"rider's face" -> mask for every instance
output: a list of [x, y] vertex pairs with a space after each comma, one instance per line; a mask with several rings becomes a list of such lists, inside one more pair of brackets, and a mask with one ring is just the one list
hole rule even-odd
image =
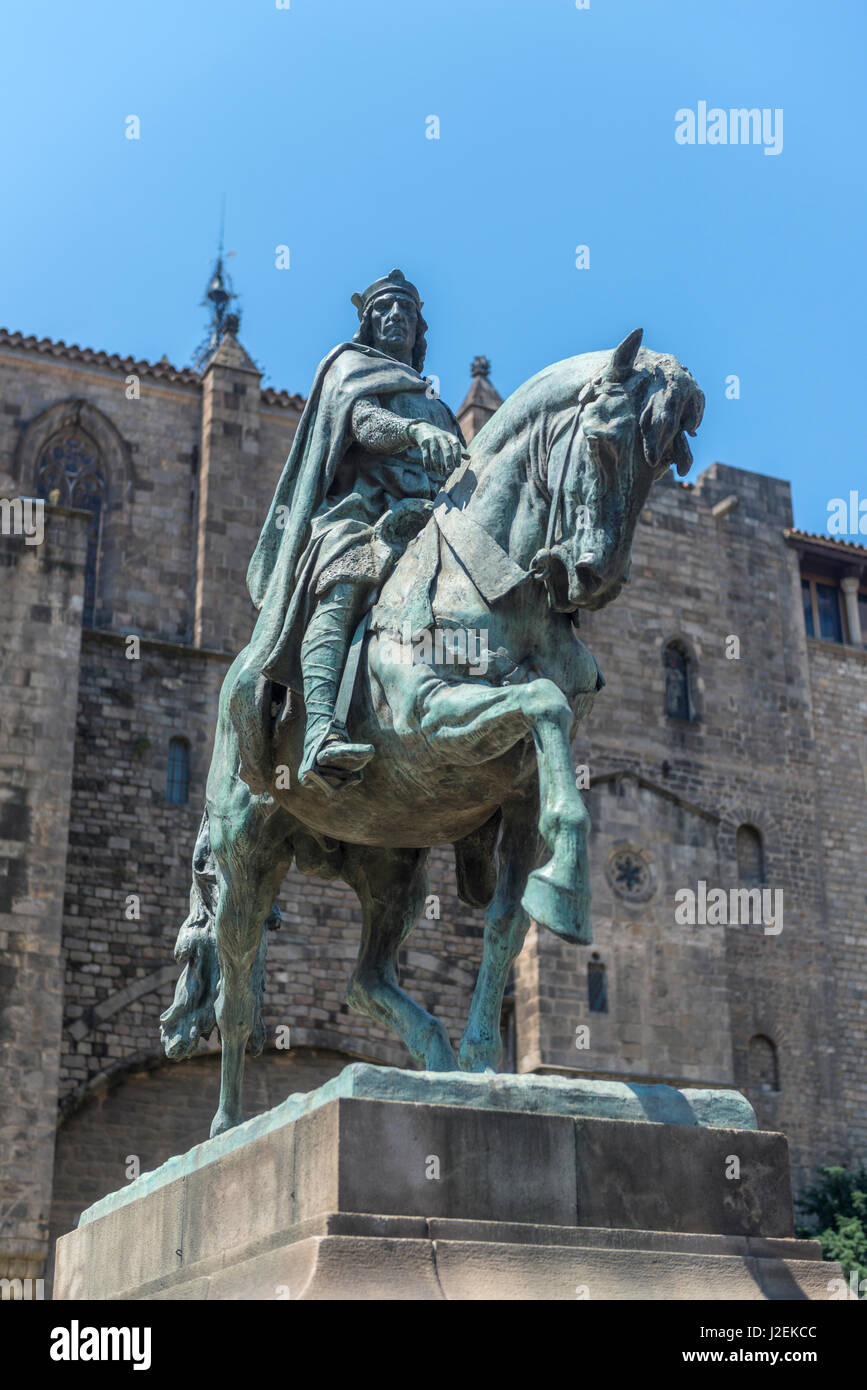
[[371, 309], [371, 322], [374, 338], [374, 346], [380, 350], [405, 361], [409, 361], [415, 341], [417, 324], [417, 311], [410, 300], [402, 296], [384, 295], [375, 301]]

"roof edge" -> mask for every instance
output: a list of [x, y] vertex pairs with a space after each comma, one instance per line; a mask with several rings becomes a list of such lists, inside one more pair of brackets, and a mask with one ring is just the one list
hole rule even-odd
[[[201, 387], [203, 376], [192, 367], [177, 367], [164, 358], [154, 363], [147, 360], [72, 344], [46, 337], [41, 338], [0, 327], [0, 346], [62, 360], [89, 365], [166, 382]], [[262, 402], [270, 406], [303, 410], [305, 398], [299, 394], [268, 387], [260, 390]]]

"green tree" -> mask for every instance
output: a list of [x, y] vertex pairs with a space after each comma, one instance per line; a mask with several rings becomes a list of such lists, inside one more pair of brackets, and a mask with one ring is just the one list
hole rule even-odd
[[795, 1204], [811, 1220], [809, 1226], [798, 1226], [796, 1234], [801, 1237], [819, 1239], [824, 1259], [838, 1261], [847, 1277], [856, 1270], [859, 1283], [867, 1280], [867, 1167], [863, 1165], [852, 1171], [839, 1166], [826, 1166], [818, 1169], [818, 1181], [804, 1191]]

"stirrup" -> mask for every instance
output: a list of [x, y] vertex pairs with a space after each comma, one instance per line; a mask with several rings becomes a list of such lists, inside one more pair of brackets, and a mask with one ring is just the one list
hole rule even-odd
[[353, 773], [360, 771], [373, 757], [375, 750], [373, 745], [353, 743], [331, 736], [320, 748], [316, 756], [315, 765], [319, 771], [331, 771]]
[[364, 775], [362, 771], [350, 772], [343, 772], [331, 771], [328, 775], [324, 775], [314, 765], [298, 776], [299, 785], [307, 787], [316, 787], [331, 797], [343, 788], [361, 783]]
[[[372, 745], [350, 743], [344, 730], [337, 731], [331, 726], [313, 746], [315, 751], [304, 755], [298, 777], [299, 784], [303, 786], [315, 786], [330, 796], [344, 787], [360, 783], [363, 779], [361, 768], [369, 762], [375, 751]], [[329, 766], [327, 761], [320, 765], [320, 757], [327, 750], [335, 749], [335, 757], [354, 758], [354, 765], [347, 768]]]
[[[326, 778], [319, 773], [314, 765], [298, 775], [298, 782], [300, 786], [308, 788], [316, 788], [330, 796], [334, 795], [343, 784], [341, 780], [334, 778]], [[357, 774], [354, 780], [361, 780], [361, 774]]]

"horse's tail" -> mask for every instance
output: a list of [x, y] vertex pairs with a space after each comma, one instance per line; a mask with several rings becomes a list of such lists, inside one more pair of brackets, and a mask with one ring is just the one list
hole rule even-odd
[[[192, 859], [193, 876], [189, 913], [179, 930], [174, 950], [174, 959], [183, 965], [172, 1004], [160, 1017], [160, 1037], [166, 1056], [174, 1061], [193, 1055], [200, 1038], [208, 1040], [216, 1024], [215, 1010], [221, 979], [216, 939], [216, 915], [219, 892], [215, 862], [210, 840], [209, 812], [205, 807]], [[251, 983], [255, 1001], [254, 1022], [247, 1047], [255, 1057], [263, 1050], [266, 1034], [262, 1013], [264, 997], [267, 932], [263, 932], [259, 951], [254, 963]], [[280, 925], [280, 911], [276, 902], [265, 926], [273, 929]]]
[[200, 1038], [209, 1039], [215, 1025], [215, 1006], [220, 980], [220, 970], [217, 956], [215, 918], [218, 890], [215, 865], [210, 844], [208, 808], [203, 815], [193, 855], [193, 880], [190, 893], [190, 910], [178, 933], [174, 953], [174, 959], [183, 965], [171, 1007], [161, 1015], [160, 1037], [166, 1056], [175, 1060], [190, 1056], [195, 1050]]

